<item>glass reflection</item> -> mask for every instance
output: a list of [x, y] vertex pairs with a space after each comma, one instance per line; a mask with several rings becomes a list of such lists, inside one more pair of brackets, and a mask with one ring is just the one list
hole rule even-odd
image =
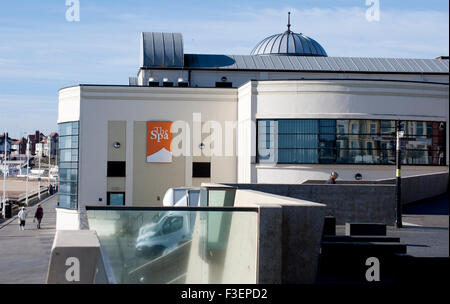
[[[96, 208], [90, 209], [88, 206], [87, 210], [90, 229], [95, 230], [112, 268], [117, 283], [228, 283], [233, 282], [252, 283], [256, 281], [257, 210], [250, 210], [232, 209], [224, 211], [211, 208], [199, 210], [194, 207], [170, 207], [135, 210], [126, 209], [116, 210]], [[240, 257], [238, 262], [235, 257]]]
[[[396, 122], [388, 120], [306, 120], [264, 120], [258, 121], [258, 162], [263, 163], [331, 163], [352, 164], [356, 163], [371, 164], [395, 164], [395, 130]], [[405, 131], [405, 136], [402, 140], [402, 163], [412, 165], [445, 165], [445, 122], [401, 121], [400, 129]]]

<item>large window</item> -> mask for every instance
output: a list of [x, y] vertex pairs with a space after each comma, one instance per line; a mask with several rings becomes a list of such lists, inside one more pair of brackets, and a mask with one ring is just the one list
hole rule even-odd
[[59, 148], [58, 152], [59, 164], [59, 203], [58, 207], [70, 209], [77, 209], [78, 175], [78, 154], [79, 132], [79, 122], [71, 122], [67, 123], [63, 123], [59, 124]]
[[[258, 143], [257, 162], [262, 163], [284, 163], [288, 164], [301, 163], [372, 164], [395, 164], [395, 121], [385, 120], [306, 120], [258, 120]], [[406, 165], [445, 165], [446, 145], [445, 122], [402, 121], [400, 125], [405, 134], [402, 144], [402, 163]]]

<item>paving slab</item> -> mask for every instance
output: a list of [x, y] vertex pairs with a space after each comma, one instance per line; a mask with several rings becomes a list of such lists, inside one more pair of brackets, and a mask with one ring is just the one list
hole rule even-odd
[[56, 194], [41, 201], [44, 211], [44, 216], [41, 225], [41, 229], [37, 229], [33, 219], [37, 204], [29, 207], [24, 231], [20, 231], [18, 222], [17, 215], [0, 223], [0, 284], [45, 284], [47, 273], [51, 249], [56, 230], [56, 212], [55, 208], [58, 201], [58, 195]]

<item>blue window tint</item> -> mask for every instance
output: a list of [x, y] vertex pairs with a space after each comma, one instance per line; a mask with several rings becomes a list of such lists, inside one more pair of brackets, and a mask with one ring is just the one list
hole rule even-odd
[[73, 209], [77, 209], [78, 175], [78, 153], [79, 131], [79, 122], [69, 122], [67, 123], [62, 123], [58, 125], [60, 138], [59, 139], [59, 151], [58, 151], [60, 183], [59, 182], [60, 196], [59, 207]]
[[[261, 163], [300, 163], [381, 164], [395, 164], [395, 142], [396, 121], [380, 120], [337, 120], [327, 119], [317, 120], [305, 119], [303, 120], [262, 120], [258, 121], [257, 161]], [[446, 149], [445, 122], [439, 122], [401, 121], [400, 125], [406, 136], [402, 141], [402, 163], [410, 165], [446, 165]]]
[[123, 206], [125, 202], [125, 194], [123, 193], [108, 193], [108, 205], [113, 206]]

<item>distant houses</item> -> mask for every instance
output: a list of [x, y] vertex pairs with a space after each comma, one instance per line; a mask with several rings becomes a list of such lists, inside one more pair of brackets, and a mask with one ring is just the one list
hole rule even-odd
[[[48, 157], [49, 154], [51, 154], [51, 157], [55, 157], [57, 150], [59, 134], [55, 132], [53, 132], [39, 142], [35, 144], [35, 154], [40, 157]], [[51, 150], [50, 152], [48, 151]]]
[[[38, 130], [35, 133], [28, 136], [30, 145], [29, 147], [31, 156], [48, 157], [51, 153], [51, 157], [55, 157], [57, 152], [59, 141], [59, 133], [53, 132], [46, 136]], [[27, 138], [23, 137], [19, 139], [14, 139], [7, 135], [7, 145], [6, 147], [8, 158], [14, 159], [22, 157], [26, 154], [27, 144]], [[0, 134], [0, 157], [2, 160], [4, 156], [5, 146], [5, 134]]]
[[[5, 140], [6, 141], [6, 146], [7, 154], [10, 154], [11, 150], [11, 145], [14, 140], [15, 142], [15, 140], [8, 136], [7, 132], [6, 135], [4, 134], [0, 134], [0, 154], [3, 158], [3, 156], [5, 149]], [[7, 140], [4, 138], [7, 137]]]

